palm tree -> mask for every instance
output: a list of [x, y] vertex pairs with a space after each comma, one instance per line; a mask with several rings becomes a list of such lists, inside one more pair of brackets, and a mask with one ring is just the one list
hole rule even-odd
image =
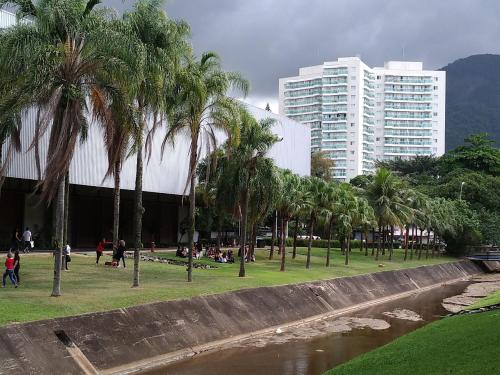
[[323, 180], [314, 176], [305, 179], [306, 189], [303, 199], [303, 210], [308, 217], [309, 235], [308, 248], [307, 252], [306, 267], [308, 270], [310, 267], [312, 242], [315, 224], [324, 212], [328, 204], [328, 184]]
[[326, 194], [328, 195], [326, 199], [327, 205], [324, 210], [325, 216], [325, 220], [327, 224], [327, 239], [328, 243], [327, 248], [326, 267], [330, 267], [331, 247], [331, 243], [333, 228], [336, 221], [338, 221], [339, 207], [339, 203], [340, 185], [338, 185], [334, 182], [329, 182], [328, 185]]
[[6, 118], [18, 116], [35, 107], [40, 110], [32, 146], [36, 149], [42, 136], [50, 128], [47, 162], [42, 181], [38, 185], [42, 198], [48, 202], [55, 200], [56, 223], [54, 240], [57, 245], [54, 259], [54, 278], [52, 296], [59, 296], [61, 292], [61, 270], [64, 229], [66, 177], [78, 139], [84, 140], [88, 129], [87, 113], [106, 105], [106, 97], [113, 91], [112, 82], [132, 76], [131, 72], [139, 60], [136, 45], [111, 23], [104, 12], [93, 9], [99, 1], [69, 0], [42, 0], [35, 3], [28, 0], [1, 0], [0, 5], [9, 4], [17, 7], [19, 19], [29, 18], [31, 22], [23, 22], [0, 34], [0, 85], [6, 94], [0, 100], [0, 122], [4, 122]]
[[[139, 287], [139, 259], [142, 246], [142, 220], [144, 209], [142, 202], [142, 190], [144, 151], [150, 154], [152, 138], [158, 125], [162, 123], [163, 115], [166, 111], [166, 94], [171, 95], [176, 75], [183, 58], [191, 51], [186, 39], [189, 31], [187, 24], [183, 22], [170, 20], [162, 9], [163, 0], [141, 0], [136, 3], [132, 12], [125, 13], [123, 17], [124, 22], [130, 33], [140, 45], [143, 62], [133, 75], [137, 80], [133, 86], [133, 109], [137, 118], [138, 125], [133, 138], [133, 147], [136, 154], [136, 171], [134, 201], [134, 274], [132, 287]], [[145, 132], [149, 130], [148, 137], [144, 140]], [[150, 130], [146, 124], [153, 123]]]
[[383, 248], [381, 245], [381, 240], [388, 226], [400, 225], [407, 220], [402, 219], [410, 215], [411, 210], [405, 202], [404, 197], [405, 187], [401, 180], [394, 175], [388, 170], [384, 168], [379, 168], [375, 174], [372, 181], [368, 186], [366, 192], [367, 198], [374, 211], [378, 226], [378, 245], [375, 259], [378, 260], [379, 254], [381, 247], [385, 250], [386, 240], [384, 235]]
[[282, 185], [277, 204], [277, 208], [280, 213], [282, 220], [280, 244], [281, 250], [281, 260], [280, 271], [285, 271], [286, 243], [285, 230], [291, 217], [300, 210], [300, 203], [297, 199], [297, 193], [296, 189], [300, 186], [300, 177], [288, 170], [284, 170], [281, 174]]
[[350, 245], [353, 228], [356, 223], [361, 221], [357, 218], [359, 214], [358, 210], [358, 200], [349, 184], [342, 184], [338, 198], [338, 203], [337, 224], [339, 228], [339, 232], [344, 239], [346, 244], [345, 255], [345, 265], [349, 265]]
[[[242, 78], [238, 73], [223, 72], [219, 58], [215, 53], [209, 52], [202, 55], [199, 61], [192, 59], [188, 62], [187, 66], [178, 73], [174, 90], [168, 98], [168, 114], [169, 130], [163, 142], [162, 153], [167, 142], [172, 141], [182, 132], [187, 132], [190, 142], [189, 176], [186, 182], [186, 190], [189, 185], [189, 221], [188, 244], [190, 250], [192, 248], [195, 229], [195, 204], [196, 172], [200, 153], [199, 146], [203, 139], [207, 140], [206, 147], [216, 149], [216, 139], [215, 132], [221, 130], [231, 137], [238, 137], [238, 128], [234, 121], [225, 121], [228, 119], [227, 112], [235, 112], [239, 104], [227, 95], [231, 89], [240, 89], [245, 95], [248, 90], [248, 82]], [[188, 281], [192, 282], [192, 254], [189, 250], [188, 271]]]
[[240, 143], [234, 150], [230, 159], [230, 165], [231, 176], [227, 181], [237, 187], [241, 217], [240, 249], [241, 249], [239, 277], [245, 277], [245, 250], [246, 242], [248, 210], [250, 197], [250, 188], [254, 177], [259, 169], [267, 167], [263, 165], [272, 162], [264, 156], [279, 139], [272, 132], [272, 126], [275, 121], [269, 118], [258, 121], [245, 110], [241, 110], [240, 116], [241, 120], [240, 137]]

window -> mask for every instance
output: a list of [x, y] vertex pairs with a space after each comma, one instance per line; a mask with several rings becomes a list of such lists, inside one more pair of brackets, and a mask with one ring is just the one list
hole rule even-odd
[[356, 76], [351, 76], [351, 80], [356, 80]]
[[[353, 145], [355, 143], [351, 141], [350, 144], [351, 145]], [[436, 141], [437, 141], [437, 140], [436, 139]]]
[[376, 137], [376, 141], [380, 141], [380, 138], [378, 137]]
[[381, 76], [379, 74], [377, 77], [377, 80], [380, 80], [381, 78]]
[[356, 89], [356, 86], [355, 85], [351, 85], [351, 89], [354, 90]]
[[377, 102], [376, 104], [377, 106], [381, 106], [382, 103], [381, 102]]
[[356, 95], [351, 95], [351, 99], [355, 100], [356, 99]]
[[433, 113], [434, 116], [438, 116], [438, 113], [436, 112]]
[[350, 152], [353, 156], [355, 153], [355, 151], [350, 151]]
[[434, 86], [434, 90], [438, 90], [438, 86]]
[[434, 139], [435, 143], [438, 143], [438, 139]]
[[354, 127], [355, 123], [351, 123], [353, 122], [350, 123], [351, 127]]
[[435, 81], [437, 82], [438, 81], [438, 77], [435, 77]]

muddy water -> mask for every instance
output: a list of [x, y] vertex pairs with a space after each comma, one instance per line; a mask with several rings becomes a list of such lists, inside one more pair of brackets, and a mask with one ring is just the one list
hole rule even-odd
[[[208, 375], [231, 374], [246, 375], [289, 374], [312, 375], [321, 374], [327, 370], [349, 360], [358, 355], [383, 345], [405, 334], [442, 317], [448, 313], [441, 305], [442, 299], [461, 293], [469, 283], [461, 282], [431, 290], [348, 314], [348, 317], [380, 319], [387, 321], [390, 325], [388, 329], [378, 330], [367, 328], [355, 328], [347, 332], [337, 332], [305, 339], [295, 338], [280, 344], [270, 344], [263, 347], [257, 347], [253, 345], [206, 353], [171, 365], [159, 370], [147, 373], [151, 375], [167, 374], [172, 375]], [[391, 312], [397, 309], [408, 309], [418, 314], [423, 319], [415, 321], [398, 319], [382, 313]]]

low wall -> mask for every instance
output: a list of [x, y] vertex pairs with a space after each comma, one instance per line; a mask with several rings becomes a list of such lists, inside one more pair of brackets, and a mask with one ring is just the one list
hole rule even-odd
[[0, 373], [57, 374], [102, 373], [122, 373], [127, 365], [145, 364], [156, 358], [174, 353], [188, 354], [193, 352], [193, 348], [213, 342], [250, 334], [254, 332], [347, 308], [359, 304], [413, 291], [480, 273], [481, 269], [469, 260], [451, 263], [394, 271], [389, 271], [308, 283], [241, 290], [227, 293], [150, 304], [98, 313], [11, 325], [0, 328]]

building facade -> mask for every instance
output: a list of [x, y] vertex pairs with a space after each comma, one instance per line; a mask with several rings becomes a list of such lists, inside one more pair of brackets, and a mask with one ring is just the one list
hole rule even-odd
[[445, 104], [446, 76], [444, 71], [434, 71], [424, 70], [421, 62], [411, 62], [389, 61], [382, 67], [371, 68], [356, 57], [350, 57], [331, 62], [326, 62], [322, 65], [300, 68], [298, 76], [279, 79], [279, 112], [297, 121], [307, 124], [311, 127], [311, 152], [321, 151], [334, 161], [333, 176], [340, 181], [346, 181], [360, 174], [368, 174], [374, 171], [375, 161], [400, 157], [405, 159], [420, 155], [443, 155], [445, 148]]

